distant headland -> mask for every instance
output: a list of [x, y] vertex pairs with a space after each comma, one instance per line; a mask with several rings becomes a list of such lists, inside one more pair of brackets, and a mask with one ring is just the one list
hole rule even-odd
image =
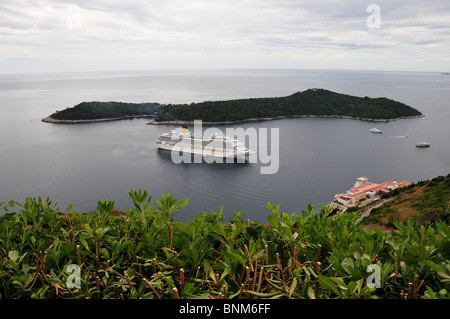
[[153, 117], [161, 112], [161, 105], [158, 103], [135, 103], [113, 102], [101, 102], [96, 101], [92, 102], [83, 102], [73, 107], [65, 109], [61, 111], [57, 111], [46, 118], [42, 119], [43, 122], [54, 123], [84, 123], [119, 120], [141, 117]]
[[153, 117], [154, 121], [148, 124], [189, 124], [196, 120], [202, 120], [204, 124], [228, 124], [253, 121], [260, 121], [294, 117], [310, 117], [349, 118], [370, 121], [392, 121], [404, 118], [411, 118], [424, 116], [421, 112], [403, 103], [383, 97], [378, 98], [360, 97], [337, 93], [323, 89], [310, 89], [284, 97], [254, 98], [217, 101], [209, 101], [187, 104], [132, 103], [116, 102], [83, 102], [71, 108], [56, 112], [41, 121], [55, 123], [84, 123], [125, 119], [140, 117]]

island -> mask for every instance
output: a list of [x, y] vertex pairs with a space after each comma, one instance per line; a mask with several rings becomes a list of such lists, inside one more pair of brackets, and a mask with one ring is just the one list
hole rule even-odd
[[58, 111], [43, 119], [41, 121], [52, 123], [84, 123], [104, 121], [109, 121], [145, 117], [155, 117], [162, 111], [160, 103], [136, 103], [114, 102], [104, 102], [94, 101], [92, 102], [83, 102], [73, 107]]
[[204, 124], [227, 124], [252, 121], [270, 120], [291, 117], [329, 117], [348, 118], [371, 121], [392, 121], [404, 118], [420, 117], [424, 116], [421, 112], [403, 103], [384, 97], [374, 98], [353, 96], [334, 92], [324, 89], [317, 89], [313, 88], [284, 97], [273, 97], [238, 99], [219, 101], [207, 101], [198, 103], [178, 104], [142, 103], [138, 104], [117, 102], [84, 102], [72, 108], [68, 108], [62, 111], [56, 112], [42, 121], [48, 122], [71, 123], [120, 119], [134, 117], [154, 117], [154, 121], [147, 124], [191, 124], [195, 120], [202, 120]]

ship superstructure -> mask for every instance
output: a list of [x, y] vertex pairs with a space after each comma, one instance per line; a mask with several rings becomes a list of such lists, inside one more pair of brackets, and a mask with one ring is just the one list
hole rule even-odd
[[183, 127], [182, 132], [177, 132], [176, 130], [172, 130], [168, 133], [160, 134], [156, 142], [158, 148], [167, 150], [200, 155], [204, 157], [208, 156], [224, 158], [244, 158], [253, 153], [252, 151], [245, 147], [243, 143], [235, 138], [232, 138], [222, 134], [212, 134], [208, 137], [202, 136], [195, 136], [190, 133], [187, 127]]

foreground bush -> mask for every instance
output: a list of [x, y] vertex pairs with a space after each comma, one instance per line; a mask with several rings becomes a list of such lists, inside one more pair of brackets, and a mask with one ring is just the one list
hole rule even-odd
[[420, 298], [433, 299], [450, 298], [449, 227], [443, 222], [436, 222], [425, 227], [410, 221], [406, 223], [394, 223], [395, 230], [391, 232], [371, 231], [359, 225], [357, 212], [330, 217], [330, 207], [319, 205], [319, 213], [311, 205], [299, 215], [289, 215], [280, 211], [280, 207], [269, 203], [265, 207], [269, 212], [267, 226], [256, 221], [244, 220], [244, 212], [238, 212], [225, 224], [222, 210], [196, 215], [191, 222], [173, 222], [174, 215], [188, 204], [188, 199], [179, 201], [169, 195], [155, 201], [153, 207], [148, 192], [139, 190], [129, 192], [135, 207], [120, 214], [114, 214], [114, 201], [99, 201], [95, 213], [75, 213], [70, 206], [64, 214], [48, 200], [29, 198], [22, 204], [14, 202], [0, 205], [8, 213], [0, 218], [0, 298], [7, 298], [264, 298], [308, 298], [317, 299], [340, 298]]

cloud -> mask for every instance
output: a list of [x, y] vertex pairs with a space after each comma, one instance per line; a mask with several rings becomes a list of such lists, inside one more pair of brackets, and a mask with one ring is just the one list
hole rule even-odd
[[[449, 0], [421, 1], [377, 1], [381, 11], [381, 24], [379, 29], [368, 28], [367, 19], [371, 13], [365, 10], [372, 1], [350, 0], [330, 1], [318, 0], [306, 3], [296, 0], [174, 0], [168, 1], [114, 0], [61, 2], [51, 0], [19, 1], [3, 0], [0, 6], [0, 67], [3, 72], [63, 71], [100, 69], [205, 68], [281, 68], [363, 68], [408, 70], [412, 65], [419, 70], [441, 71], [450, 69], [448, 54], [450, 47]], [[22, 64], [16, 61], [35, 61]], [[434, 59], [423, 59], [428, 55]]]

